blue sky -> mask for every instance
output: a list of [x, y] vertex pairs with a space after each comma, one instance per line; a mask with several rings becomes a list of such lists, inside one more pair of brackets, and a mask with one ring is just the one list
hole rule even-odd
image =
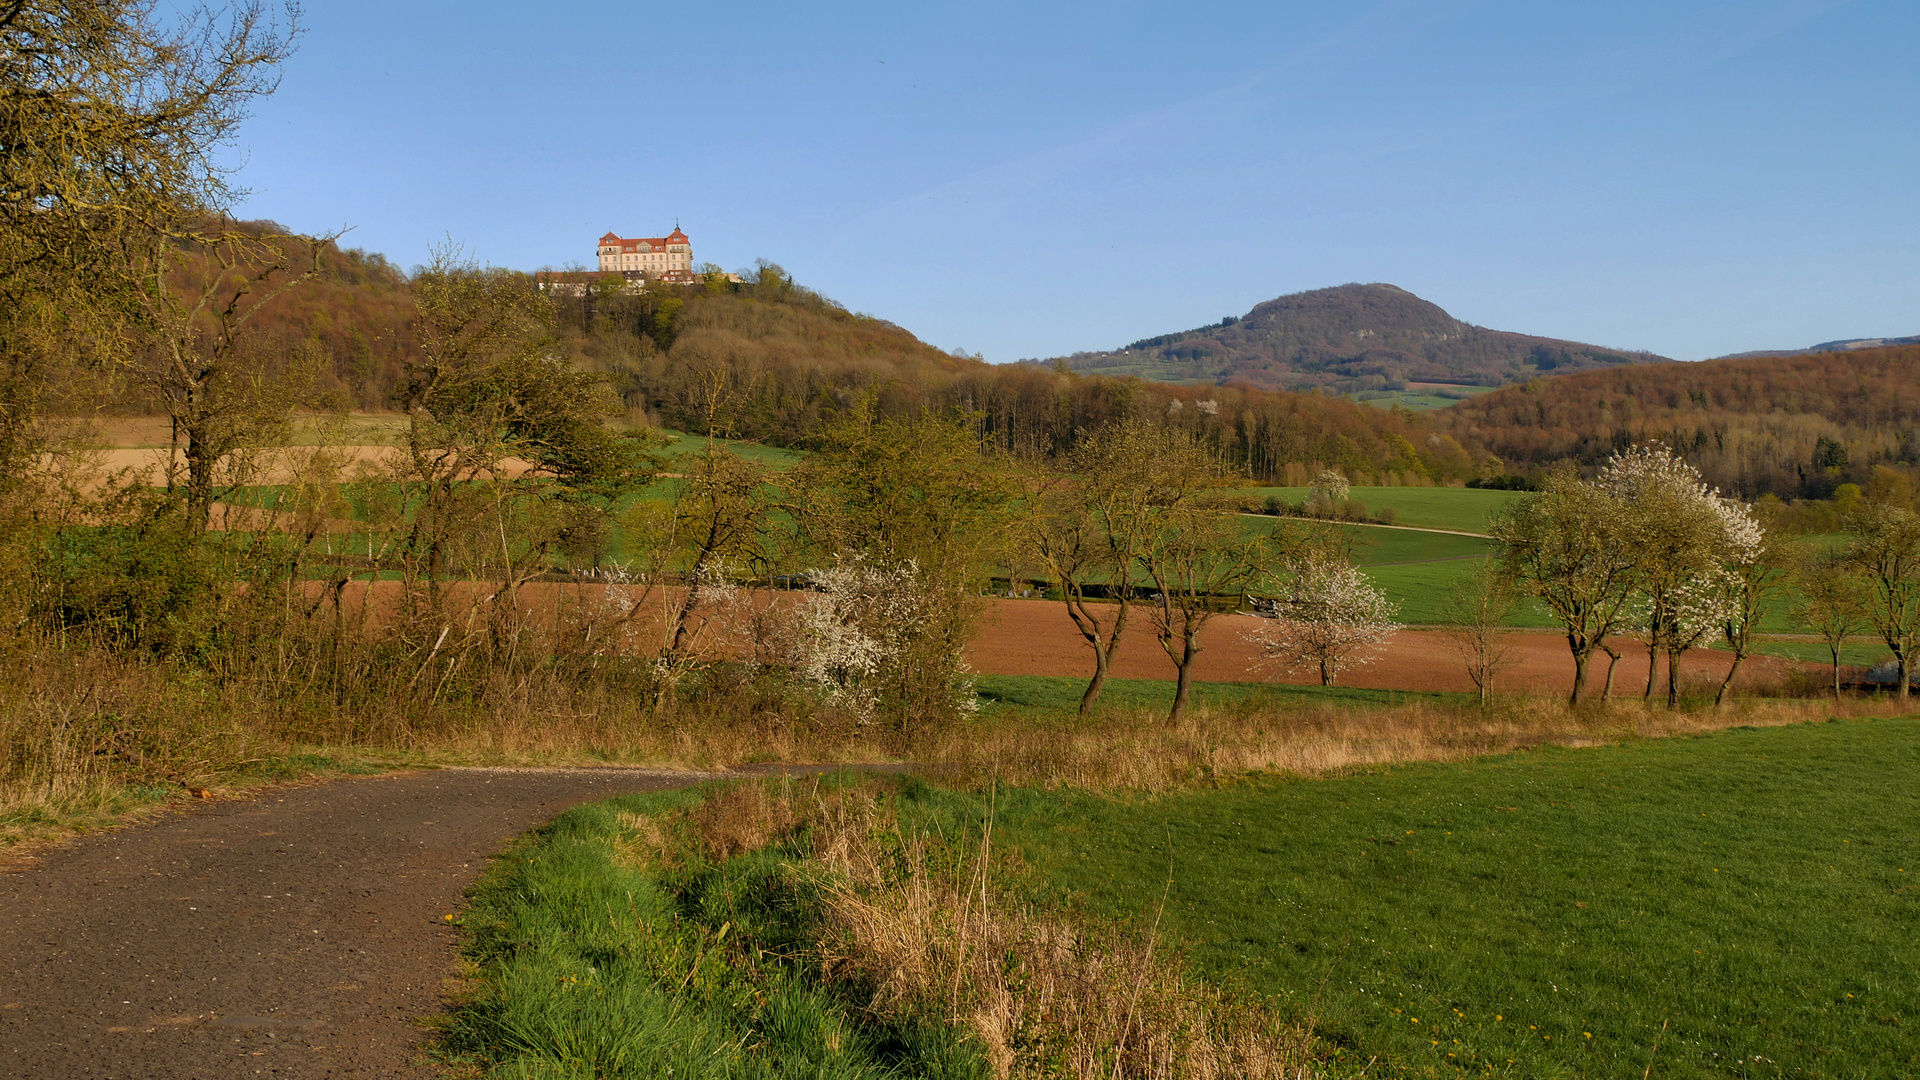
[[304, 36], [279, 91], [241, 132], [239, 181], [253, 192], [240, 212], [310, 231], [352, 227], [345, 241], [412, 266], [449, 235], [491, 263], [526, 269], [590, 262], [599, 234], [659, 235], [680, 221], [701, 259], [735, 269], [767, 257], [846, 306], [898, 322], [932, 343], [1003, 361], [1105, 347], [1217, 320], [1280, 294], [1351, 281], [1391, 281], [1475, 324], [1657, 351], [1683, 360], [1846, 337], [1920, 334], [1920, 4], [1907, 0], [1285, 3], [666, 4], [308, 1]]

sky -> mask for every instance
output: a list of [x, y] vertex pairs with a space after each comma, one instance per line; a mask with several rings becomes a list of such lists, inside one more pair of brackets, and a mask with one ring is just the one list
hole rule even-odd
[[1395, 283], [1471, 323], [1691, 359], [1847, 338], [1920, 334], [1920, 5], [1911, 0], [1218, 2], [679, 4], [308, 0], [280, 88], [241, 130], [233, 161], [248, 196], [236, 212], [311, 232], [351, 229], [341, 241], [413, 267], [449, 238], [491, 264], [529, 270], [592, 264], [597, 237], [689, 233], [697, 260], [737, 270], [767, 258], [846, 307], [897, 322], [928, 342], [1000, 362], [1092, 350], [1214, 322], [1279, 295], [1354, 281]]

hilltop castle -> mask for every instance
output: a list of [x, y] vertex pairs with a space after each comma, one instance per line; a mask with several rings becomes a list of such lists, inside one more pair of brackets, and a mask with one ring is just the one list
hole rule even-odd
[[[610, 275], [618, 275], [626, 281], [622, 291], [638, 294], [650, 281], [689, 286], [701, 279], [695, 274], [690, 238], [676, 225], [674, 230], [664, 237], [624, 238], [610, 232], [600, 238], [597, 246], [598, 270], [593, 272], [569, 271], [539, 271], [534, 275], [540, 289], [558, 294], [580, 296]], [[724, 274], [727, 280], [738, 284], [741, 280], [737, 274]]]
[[686, 284], [693, 280], [693, 257], [690, 239], [677, 225], [668, 236], [651, 238], [623, 238], [611, 232], [604, 235], [598, 241], [599, 270], [604, 273], [620, 272], [630, 280], [661, 280]]

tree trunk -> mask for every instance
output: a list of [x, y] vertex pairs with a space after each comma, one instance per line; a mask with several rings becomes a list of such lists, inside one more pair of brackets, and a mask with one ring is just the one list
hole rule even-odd
[[1589, 644], [1583, 648], [1576, 646], [1571, 649], [1575, 668], [1575, 674], [1569, 701], [1570, 707], [1576, 707], [1580, 704], [1587, 677], [1590, 658], [1594, 647]]
[[1643, 699], [1650, 700], [1657, 684], [1658, 662], [1659, 653], [1658, 649], [1657, 638], [1650, 637], [1648, 644], [1649, 660], [1649, 671]]
[[1746, 655], [1744, 651], [1736, 650], [1734, 654], [1734, 659], [1725, 678], [1718, 688], [1715, 699], [1715, 707], [1723, 707], [1727, 693]]
[[186, 452], [187, 476], [187, 509], [189, 525], [196, 532], [204, 532], [208, 528], [213, 491], [214, 464], [209, 443], [196, 425], [189, 425], [187, 429], [188, 441]]
[[1667, 706], [1670, 710], [1678, 707], [1678, 677], [1680, 665], [1680, 650], [1669, 649], [1668, 653], [1667, 688]]
[[1898, 697], [1903, 700], [1910, 696], [1910, 686], [1911, 664], [1910, 651], [1904, 649], [1896, 654], [1898, 670]]
[[1836, 702], [1840, 700], [1841, 694], [1841, 649], [1838, 645], [1831, 648], [1832, 666], [1832, 690]]
[[1176, 661], [1178, 672], [1175, 698], [1168, 719], [1170, 723], [1177, 723], [1183, 715], [1189, 700], [1192, 668], [1192, 664], [1199, 651], [1196, 640], [1197, 634], [1190, 630], [1183, 635], [1184, 640], [1182, 654]]
[[1079, 709], [1080, 716], [1088, 715], [1097, 701], [1110, 674], [1112, 658], [1116, 652], [1127, 623], [1130, 606], [1125, 593], [1121, 598], [1112, 628], [1103, 637], [1098, 617], [1088, 608], [1084, 596], [1077, 586], [1070, 586], [1063, 576], [1062, 591], [1068, 614], [1084, 640], [1095, 653], [1096, 670], [1083, 696]]
[[1597, 647], [1602, 651], [1606, 652], [1610, 659], [1603, 690], [1602, 701], [1610, 700], [1611, 693], [1614, 683], [1617, 666], [1622, 656], [1602, 642]]
[[1109, 662], [1106, 652], [1097, 645], [1093, 648], [1096, 664], [1096, 670], [1083, 695], [1078, 710], [1079, 715], [1086, 716], [1091, 712], [1101, 693], [1109, 674]]

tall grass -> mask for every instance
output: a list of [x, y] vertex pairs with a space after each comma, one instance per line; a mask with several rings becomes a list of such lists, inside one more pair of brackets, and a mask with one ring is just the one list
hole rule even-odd
[[713, 791], [697, 805], [669, 797], [614, 800], [567, 815], [484, 883], [468, 916], [485, 989], [455, 1023], [449, 1046], [504, 1075], [639, 1076], [673, 1062], [676, 1076], [855, 1075], [883, 1067], [903, 1076], [1094, 1077], [1306, 1077], [1312, 1070], [1310, 1031], [1278, 1022], [1256, 998], [1199, 983], [1151, 923], [1094, 922], [1032, 903], [1021, 890], [1022, 871], [993, 854], [991, 822], [953, 818], [947, 803], [874, 781], [821, 785], [774, 780]]
[[1608, 701], [1570, 712], [1559, 698], [1505, 697], [1484, 709], [1468, 697], [1420, 697], [1380, 704], [1338, 699], [1318, 701], [1291, 694], [1282, 704], [1250, 698], [1195, 709], [1171, 725], [1157, 709], [1112, 709], [1086, 719], [1061, 713], [1008, 711], [986, 723], [943, 731], [924, 740], [917, 759], [933, 769], [979, 785], [992, 778], [1024, 786], [1157, 792], [1255, 772], [1315, 774], [1375, 764], [1412, 761], [1446, 761], [1546, 744], [1583, 746], [1749, 726], [1777, 726], [1836, 716], [1888, 716], [1910, 711], [1891, 698], [1743, 698], [1727, 709], [1711, 709], [1709, 696], [1677, 711], [1634, 699]]

